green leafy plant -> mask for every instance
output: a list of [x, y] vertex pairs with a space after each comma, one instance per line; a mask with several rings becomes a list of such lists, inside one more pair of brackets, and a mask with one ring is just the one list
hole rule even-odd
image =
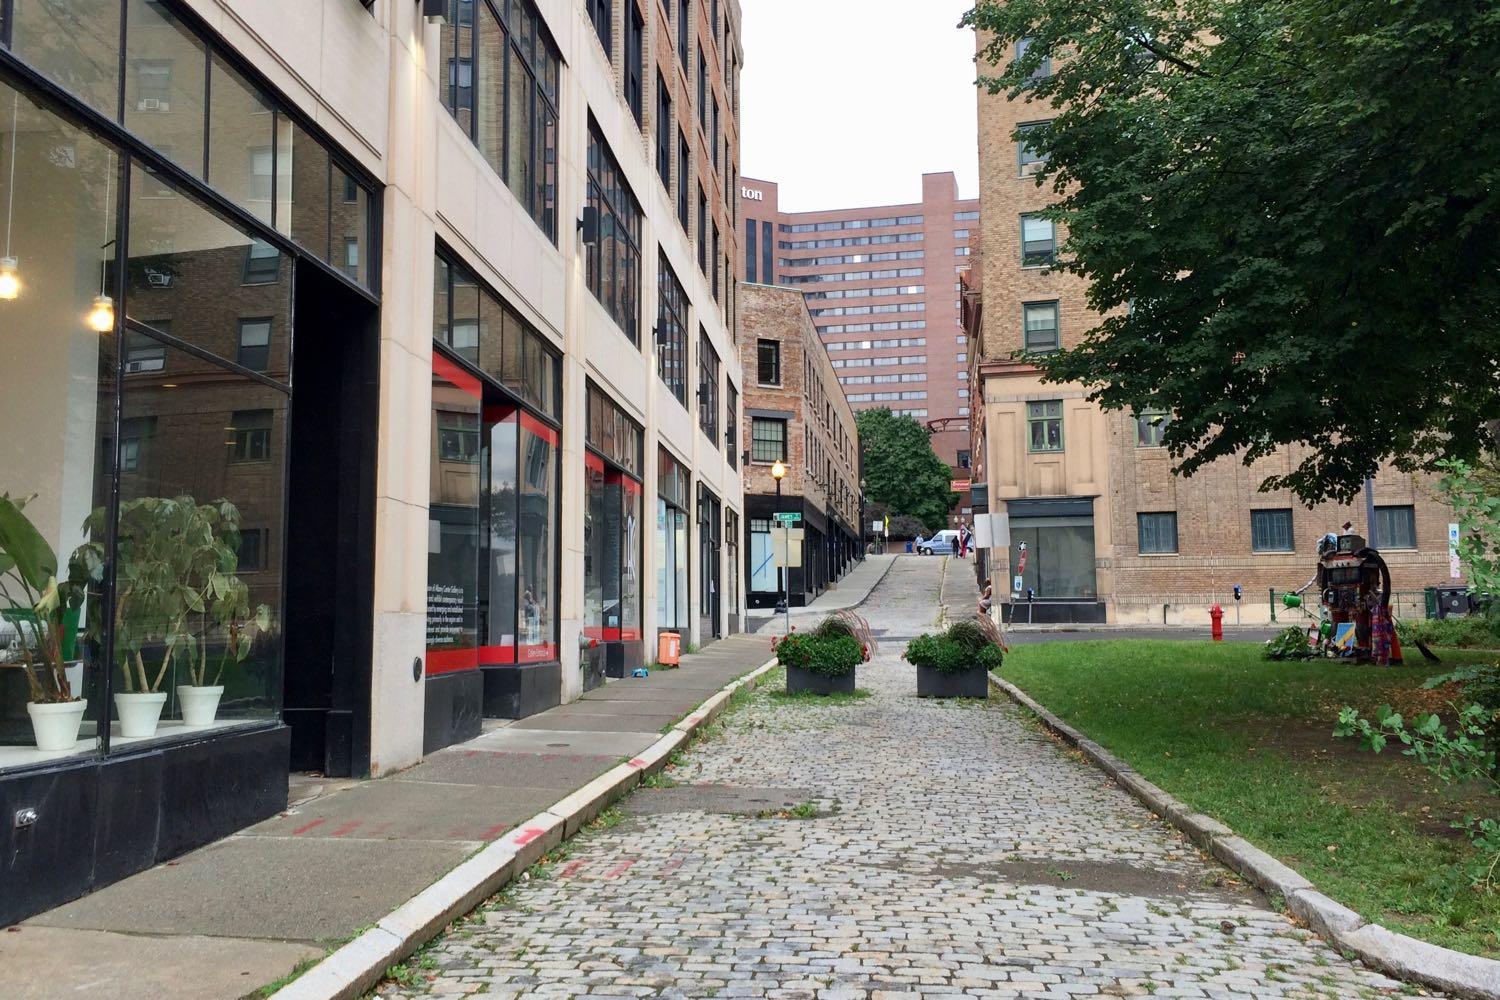
[[1266, 659], [1279, 661], [1286, 660], [1305, 660], [1313, 658], [1315, 654], [1305, 629], [1300, 626], [1289, 626], [1271, 639], [1266, 641], [1263, 654]]
[[1500, 649], [1500, 615], [1478, 615], [1469, 617], [1457, 617], [1442, 619], [1399, 619], [1396, 623], [1397, 634], [1404, 645], [1414, 645], [1418, 640], [1432, 646], [1461, 648]]
[[68, 580], [58, 580], [58, 562], [55, 551], [24, 513], [25, 505], [36, 496], [19, 499], [0, 494], [0, 598], [23, 614], [15, 616], [21, 659], [33, 703], [59, 703], [79, 700], [67, 682], [64, 652], [66, 638], [65, 613], [82, 605], [86, 588], [70, 572]]
[[[1481, 704], [1472, 703], [1459, 708], [1451, 731], [1436, 714], [1421, 714], [1409, 726], [1403, 716], [1384, 705], [1378, 709], [1372, 722], [1350, 706], [1342, 707], [1334, 733], [1335, 737], [1355, 738], [1377, 754], [1393, 741], [1403, 744], [1402, 754], [1413, 759], [1445, 783], [1479, 782], [1487, 786], [1491, 793], [1500, 793], [1500, 777], [1496, 777], [1496, 752], [1486, 743], [1486, 728], [1492, 720], [1492, 712]], [[1487, 890], [1493, 888], [1495, 868], [1500, 862], [1500, 818], [1469, 815], [1452, 826], [1464, 832], [1483, 860], [1471, 870], [1474, 886]]]
[[[143, 497], [121, 503], [116, 538], [114, 645], [127, 692], [158, 692], [174, 661], [184, 667], [190, 684], [202, 687], [220, 683], [226, 664], [243, 662], [250, 654], [256, 635], [270, 628], [270, 608], [264, 604], [251, 608], [248, 588], [236, 573], [241, 538], [239, 510], [227, 499], [199, 505], [192, 497]], [[75, 551], [74, 561], [94, 584], [102, 582], [107, 511], [99, 507], [84, 524], [92, 540]], [[103, 620], [92, 608], [86, 634], [97, 643], [103, 641]], [[225, 638], [219, 655], [211, 655], [211, 637], [217, 632]], [[147, 650], [153, 659], [148, 669]]]
[[1500, 594], [1500, 496], [1490, 486], [1485, 475], [1466, 462], [1459, 460], [1448, 460], [1437, 463], [1444, 474], [1437, 485], [1452, 508], [1461, 529], [1458, 554], [1468, 573], [1472, 590], [1484, 594]]
[[1003, 650], [986, 638], [982, 643], [976, 626], [966, 620], [956, 624], [945, 633], [920, 635], [909, 643], [903, 658], [914, 665], [929, 668], [945, 674], [961, 673], [977, 668], [989, 671], [998, 670], [1003, 662]]
[[867, 662], [878, 648], [868, 621], [852, 610], [841, 610], [831, 614], [815, 627], [811, 634], [818, 638], [823, 639], [846, 635], [856, 640], [863, 646], [864, 658]]
[[793, 667], [829, 677], [841, 677], [853, 672], [864, 659], [864, 648], [858, 639], [845, 634], [836, 634], [824, 637], [811, 633], [793, 633], [780, 640], [775, 646], [778, 662], [789, 668]]

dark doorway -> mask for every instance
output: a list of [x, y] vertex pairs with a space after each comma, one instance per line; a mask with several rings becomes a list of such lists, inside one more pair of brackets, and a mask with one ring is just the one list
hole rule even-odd
[[359, 776], [369, 771], [374, 569], [374, 540], [379, 369], [378, 308], [310, 263], [298, 262], [295, 273], [293, 383], [286, 547], [285, 669], [284, 720], [292, 730], [290, 768], [336, 776]]
[[721, 637], [720, 618], [720, 584], [721, 506], [717, 496], [701, 486], [699, 492], [700, 572], [700, 638], [704, 642]]

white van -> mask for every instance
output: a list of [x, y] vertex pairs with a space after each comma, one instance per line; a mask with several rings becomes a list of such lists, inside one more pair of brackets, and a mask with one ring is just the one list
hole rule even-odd
[[957, 542], [959, 535], [959, 531], [955, 529], [946, 529], [936, 533], [932, 538], [923, 540], [918, 549], [919, 554], [926, 555], [938, 554], [940, 555], [957, 553]]

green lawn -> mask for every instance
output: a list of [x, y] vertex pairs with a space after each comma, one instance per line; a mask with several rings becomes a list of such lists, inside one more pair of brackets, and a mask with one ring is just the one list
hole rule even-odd
[[1225, 824], [1309, 877], [1320, 890], [1390, 928], [1457, 949], [1493, 956], [1500, 952], [1500, 892], [1481, 893], [1471, 888], [1466, 872], [1474, 852], [1448, 825], [1467, 811], [1500, 816], [1500, 802], [1476, 789], [1449, 789], [1391, 749], [1378, 756], [1330, 736], [1339, 706], [1349, 703], [1367, 711], [1385, 702], [1408, 714], [1441, 709], [1454, 692], [1422, 690], [1424, 679], [1461, 663], [1494, 659], [1498, 654], [1440, 649], [1442, 666], [1360, 667], [1328, 661], [1273, 663], [1261, 659], [1259, 644], [1126, 640], [1025, 645], [1013, 649], [1000, 673], [1172, 794]]

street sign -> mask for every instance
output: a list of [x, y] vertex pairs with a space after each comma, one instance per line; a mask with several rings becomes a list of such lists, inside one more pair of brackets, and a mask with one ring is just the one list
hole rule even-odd
[[1013, 582], [1013, 592], [1019, 594], [1023, 585], [1023, 577], [1020, 575], [1015, 575]]
[[793, 526], [800, 524], [802, 516], [800, 512], [777, 512], [773, 514], [773, 519], [780, 523]]
[[801, 528], [772, 532], [773, 554], [773, 564], [779, 568], [799, 568], [803, 565], [802, 556], [804, 533]]

